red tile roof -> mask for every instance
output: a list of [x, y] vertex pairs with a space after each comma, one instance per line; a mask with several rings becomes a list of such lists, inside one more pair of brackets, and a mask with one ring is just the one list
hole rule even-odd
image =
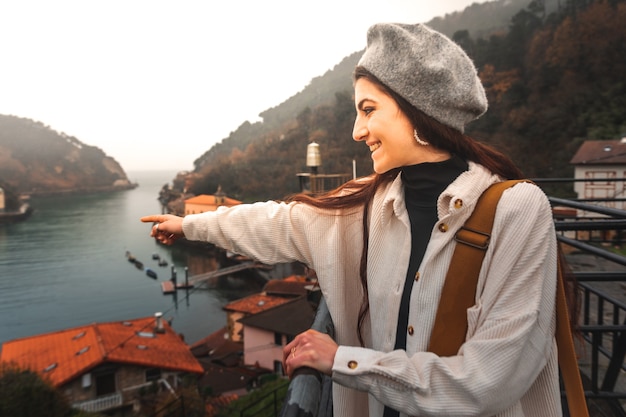
[[257, 293], [232, 302], [223, 307], [225, 309], [223, 310], [241, 312], [247, 314], [255, 314], [288, 302], [292, 300], [288, 298], [268, 295], [264, 293]]
[[569, 163], [576, 165], [595, 165], [618, 164], [626, 164], [626, 141], [622, 140], [590, 140], [583, 143]]
[[164, 333], [154, 333], [155, 318], [149, 317], [120, 322], [98, 323], [10, 341], [3, 344], [0, 356], [0, 362], [12, 362], [21, 367], [33, 370], [49, 378], [55, 386], [60, 386], [81, 375], [97, 365], [107, 362], [111, 362], [149, 367], [154, 367], [199, 374], [203, 372], [202, 367], [183, 340], [174, 332], [164, 319], [163, 323]]
[[[190, 198], [183, 201], [187, 204], [198, 204], [212, 206], [217, 205], [217, 197], [214, 195], [210, 195], [202, 194]], [[228, 207], [241, 204], [243, 202], [227, 197], [223, 197], [223, 201], [221, 205], [228, 206]]]
[[227, 327], [224, 327], [189, 346], [195, 358], [208, 357], [212, 359], [219, 360], [233, 354], [238, 354], [243, 352], [243, 342], [234, 342], [229, 339], [229, 335]]
[[294, 337], [300, 333], [310, 328], [315, 316], [315, 312], [313, 306], [307, 301], [305, 297], [299, 297], [279, 306], [269, 309], [258, 314], [247, 316], [238, 321], [245, 325]]
[[198, 348], [206, 346], [212, 349], [220, 345], [225, 341], [229, 339], [228, 328], [225, 326], [220, 329], [208, 335], [192, 344], [190, 347], [192, 350]]
[[232, 402], [238, 399], [240, 397], [236, 394], [229, 395], [212, 396], [208, 398], [205, 407], [207, 417], [212, 417], [216, 416]]

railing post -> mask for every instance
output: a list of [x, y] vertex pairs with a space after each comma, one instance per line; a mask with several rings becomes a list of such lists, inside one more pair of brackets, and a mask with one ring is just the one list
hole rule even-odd
[[626, 331], [621, 331], [618, 336], [614, 334], [613, 337], [614, 342], [613, 345], [614, 346], [604, 379], [601, 387], [601, 391], [608, 391], [613, 392], [615, 388], [618, 376], [619, 376], [624, 359], [626, 355]]

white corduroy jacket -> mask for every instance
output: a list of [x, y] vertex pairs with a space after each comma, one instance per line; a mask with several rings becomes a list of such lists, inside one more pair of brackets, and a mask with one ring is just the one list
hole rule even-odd
[[393, 351], [399, 306], [410, 255], [411, 235], [400, 176], [392, 183], [377, 192], [371, 207], [368, 265], [369, 316], [363, 329], [367, 347], [358, 347], [357, 318], [362, 296], [358, 274], [362, 243], [362, 211], [338, 214], [297, 203], [266, 202], [219, 209], [213, 212], [185, 216], [183, 230], [187, 239], [213, 242], [221, 247], [269, 263], [301, 261], [315, 270], [335, 326], [336, 338], [339, 345], [332, 370], [334, 415], [338, 417], [380, 417], [385, 403], [408, 416], [561, 416], [557, 355], [555, 340], [556, 239], [550, 205], [542, 191], [533, 184], [521, 183], [505, 191], [498, 205], [490, 244], [480, 272], [475, 305], [468, 310], [468, 330], [466, 341], [455, 357], [439, 357], [426, 351], [447, 269], [454, 249], [454, 235], [470, 215], [478, 198], [487, 187], [500, 179], [481, 166], [470, 162], [469, 169], [448, 186], [438, 199], [438, 218], [411, 293], [406, 350]]

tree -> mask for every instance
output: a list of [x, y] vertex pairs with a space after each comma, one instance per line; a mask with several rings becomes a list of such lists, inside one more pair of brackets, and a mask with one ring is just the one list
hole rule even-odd
[[23, 370], [13, 365], [3, 363], [0, 367], [0, 416], [39, 417], [43, 416], [52, 417], [61, 417], [72, 416], [72, 410], [66, 398], [47, 381], [43, 380], [37, 373], [29, 370]]

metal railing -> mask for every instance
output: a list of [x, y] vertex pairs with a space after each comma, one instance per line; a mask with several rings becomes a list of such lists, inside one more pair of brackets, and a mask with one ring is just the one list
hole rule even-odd
[[[574, 268], [573, 273], [577, 280], [581, 303], [580, 330], [576, 342], [579, 353], [579, 363], [591, 416], [626, 416], [626, 368], [623, 363], [626, 356], [626, 257], [610, 247], [622, 244], [620, 236], [626, 228], [626, 211], [601, 205], [606, 199], [571, 200], [549, 197], [552, 207], [568, 207], [576, 210], [573, 216], [554, 215], [558, 241], [570, 247], [577, 253], [592, 257], [586, 268]], [[320, 416], [332, 414], [332, 405], [328, 396], [330, 385], [313, 373], [304, 372], [290, 384], [280, 417], [307, 415]], [[313, 327], [323, 331], [332, 331], [332, 324], [323, 320], [324, 315], [319, 310]], [[558, 182], [554, 179], [533, 180], [540, 185], [544, 182]], [[311, 397], [311, 385], [317, 388], [316, 394]], [[563, 179], [559, 182], [574, 182], [570, 179]], [[600, 268], [600, 259], [605, 268]], [[626, 249], [626, 238], [623, 243]], [[275, 401], [282, 402], [277, 397]]]
[[344, 173], [340, 174], [324, 174], [302, 173], [298, 173], [297, 176], [299, 180], [300, 191], [315, 194], [320, 194], [334, 189], [345, 183], [352, 177], [351, 174]]
[[122, 405], [122, 393], [116, 393], [110, 395], [99, 397], [93, 400], [89, 400], [80, 402], [73, 403], [71, 407], [78, 409], [88, 412], [98, 412], [113, 408], [118, 407]]
[[280, 408], [285, 399], [287, 388], [283, 386], [280, 386], [270, 392], [266, 396], [255, 401], [247, 405], [239, 414], [240, 417], [271, 417], [279, 415]]
[[[585, 266], [573, 265], [573, 273], [576, 278], [581, 299], [580, 337], [577, 341], [579, 355], [579, 363], [591, 416], [626, 416], [626, 385], [624, 359], [626, 355], [626, 285], [626, 258], [620, 253], [622, 232], [626, 227], [626, 211], [595, 204], [591, 201], [581, 201], [550, 198], [552, 205], [577, 209], [577, 216], [566, 220], [555, 220], [555, 227], [558, 233], [557, 237], [560, 242], [574, 249], [576, 253], [585, 255], [590, 257]], [[570, 255], [567, 261], [572, 261], [577, 255]]]

